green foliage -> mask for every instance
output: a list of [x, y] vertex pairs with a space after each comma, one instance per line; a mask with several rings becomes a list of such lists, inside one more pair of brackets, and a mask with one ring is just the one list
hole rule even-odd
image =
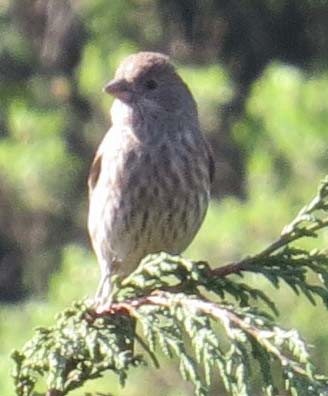
[[[143, 361], [137, 356], [132, 356], [133, 334], [133, 328], [131, 320], [122, 315], [108, 318], [97, 319], [91, 322], [88, 318], [85, 305], [77, 302], [71, 309], [67, 309], [62, 314], [58, 315], [56, 325], [52, 328], [37, 328], [35, 337], [25, 346], [24, 355], [16, 351], [13, 356], [17, 364], [14, 376], [16, 380], [16, 388], [17, 394], [30, 395], [34, 388], [37, 376], [47, 374], [47, 389], [65, 390], [64, 394], [81, 385], [85, 380], [99, 377], [104, 370], [112, 370], [119, 376], [121, 384], [124, 384], [129, 366], [139, 364]], [[29, 373], [24, 364], [24, 359], [28, 359], [33, 375]], [[120, 330], [124, 328], [124, 333]]]
[[8, 118], [11, 136], [0, 141], [0, 165], [6, 177], [19, 186], [19, 196], [21, 200], [24, 193], [24, 202], [27, 207], [42, 210], [52, 208], [53, 213], [63, 208], [63, 195], [72, 181], [75, 174], [79, 168], [79, 159], [68, 152], [65, 142], [61, 136], [63, 131], [65, 114], [57, 110], [46, 110], [42, 111], [38, 108], [27, 106], [23, 101], [13, 101], [10, 106]]
[[[315, 75], [307, 74], [296, 68], [288, 65], [274, 63], [267, 67], [263, 75], [253, 85], [246, 104], [246, 116], [236, 123], [233, 128], [234, 138], [238, 145], [244, 149], [247, 154], [249, 181], [253, 194], [260, 194], [265, 184], [267, 193], [288, 190], [290, 200], [295, 196], [300, 197], [300, 194], [308, 194], [313, 178], [318, 178], [327, 166], [327, 159], [324, 142], [328, 117], [327, 102], [324, 98], [328, 91], [327, 76], [325, 72]], [[295, 188], [291, 189], [289, 183], [292, 183]], [[252, 187], [259, 187], [255, 191]]]
[[[279, 290], [283, 280], [297, 295], [303, 294], [315, 305], [318, 296], [328, 309], [328, 256], [326, 251], [309, 251], [295, 247], [294, 243], [302, 238], [313, 238], [328, 225], [328, 178], [322, 182], [316, 195], [283, 230], [279, 238], [258, 254], [213, 270], [204, 262], [196, 262], [164, 253], [146, 257], [133, 273], [121, 281], [117, 279], [112, 303], [106, 313], [98, 314], [83, 302], [78, 302], [58, 316], [55, 327], [38, 329], [35, 336], [23, 348], [21, 352], [15, 351], [12, 356], [16, 363], [14, 377], [17, 396], [30, 396], [40, 376], [46, 376], [48, 395], [65, 395], [75, 388], [82, 386], [87, 380], [100, 377], [104, 371], [111, 370], [120, 376], [121, 384], [125, 383], [128, 368], [144, 362], [141, 356], [132, 354], [134, 341], [138, 341], [155, 364], [159, 364], [155, 355], [160, 349], [166, 356], [178, 358], [181, 375], [184, 379], [193, 382], [196, 396], [206, 396], [214, 373], [218, 371], [228, 394], [234, 396], [249, 396], [254, 394], [253, 381], [255, 361], [259, 365], [262, 378], [262, 394], [268, 396], [280, 395], [280, 383], [273, 368], [278, 365], [283, 388], [293, 396], [325, 396], [328, 391], [328, 377], [318, 374], [309, 354], [307, 346], [296, 330], [285, 330], [276, 323], [276, 318], [267, 312], [266, 305], [276, 314], [279, 309], [264, 292], [227, 276], [252, 272], [265, 277]], [[139, 326], [142, 336], [135, 333], [135, 321]], [[258, 301], [264, 303], [264, 308], [259, 307]], [[312, 277], [317, 276], [315, 284]]]

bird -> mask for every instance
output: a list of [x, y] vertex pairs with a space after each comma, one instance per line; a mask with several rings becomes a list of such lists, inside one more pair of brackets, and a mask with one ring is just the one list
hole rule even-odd
[[214, 174], [214, 162], [210, 148], [200, 128], [196, 103], [187, 85], [182, 79], [171, 62], [169, 56], [156, 52], [143, 51], [127, 56], [118, 67], [112, 80], [104, 87], [104, 91], [115, 98], [110, 111], [112, 124], [97, 150], [91, 167], [88, 180], [89, 200], [88, 229], [92, 246], [99, 264], [101, 276], [95, 299], [97, 311], [101, 312], [111, 303], [112, 283], [113, 276], [125, 277], [135, 270], [143, 257], [163, 251], [173, 255], [180, 254], [188, 247], [202, 224], [209, 204], [211, 186]]

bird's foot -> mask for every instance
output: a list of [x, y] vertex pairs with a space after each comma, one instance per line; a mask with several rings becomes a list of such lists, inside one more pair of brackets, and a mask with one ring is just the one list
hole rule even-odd
[[94, 308], [95, 311], [97, 315], [109, 314], [113, 311], [111, 309], [112, 305], [112, 302], [110, 301], [106, 301], [108, 302], [100, 302], [102, 303], [97, 302], [95, 303]]

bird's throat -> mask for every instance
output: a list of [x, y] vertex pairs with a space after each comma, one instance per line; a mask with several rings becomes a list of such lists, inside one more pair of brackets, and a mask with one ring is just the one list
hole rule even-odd
[[112, 106], [111, 111], [111, 117], [113, 125], [129, 125], [129, 126], [134, 122], [135, 114], [134, 116], [135, 110], [131, 104], [128, 104], [118, 99], [115, 99]]

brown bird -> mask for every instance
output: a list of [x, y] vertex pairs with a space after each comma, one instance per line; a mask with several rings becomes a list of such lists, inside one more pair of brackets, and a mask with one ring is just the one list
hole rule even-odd
[[88, 183], [90, 200], [88, 226], [91, 239], [101, 270], [101, 278], [96, 297], [99, 312], [106, 303], [110, 303], [111, 279], [113, 275], [125, 276], [133, 271], [145, 255], [163, 251], [173, 254], [181, 254], [191, 242], [203, 221], [210, 198], [210, 187], [214, 169], [210, 150], [200, 130], [196, 104], [187, 86], [176, 72], [168, 57], [162, 54], [153, 52], [140, 52], [126, 58], [119, 67], [113, 80], [108, 83], [104, 90], [115, 97], [111, 110], [112, 126], [106, 134], [96, 153], [91, 169]]

